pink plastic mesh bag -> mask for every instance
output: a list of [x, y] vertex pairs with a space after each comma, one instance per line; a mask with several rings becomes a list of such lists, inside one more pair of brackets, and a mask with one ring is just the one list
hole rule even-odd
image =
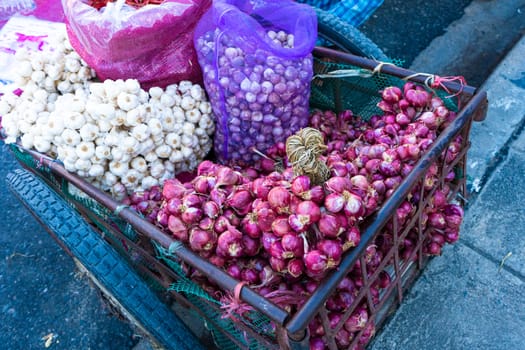
[[143, 88], [158, 86], [162, 87], [184, 80], [200, 82], [202, 78], [193, 43], [194, 28], [202, 15], [211, 5], [212, 0], [167, 0], [159, 5], [148, 5], [138, 9], [125, 5], [123, 0], [108, 4], [104, 9], [98, 10], [91, 6], [84, 0], [62, 0], [68, 34], [72, 46], [78, 53], [96, 72], [99, 79], [123, 79], [134, 78], [140, 81]]

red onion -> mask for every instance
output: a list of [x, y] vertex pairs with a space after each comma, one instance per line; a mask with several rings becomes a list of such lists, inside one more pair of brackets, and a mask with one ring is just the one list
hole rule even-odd
[[324, 189], [320, 185], [316, 185], [307, 191], [303, 192], [300, 197], [301, 199], [306, 200], [310, 200], [318, 204], [319, 204], [323, 203], [325, 195]]
[[246, 282], [251, 285], [259, 284], [260, 283], [259, 274], [255, 269], [251, 268], [243, 268], [241, 272], [241, 280]]
[[235, 211], [231, 209], [225, 209], [223, 212], [223, 214], [229, 221], [234, 227], [238, 227], [240, 224], [240, 219], [237, 215]]
[[267, 200], [268, 194], [271, 189], [273, 186], [273, 182], [263, 177], [255, 179], [252, 183], [252, 191], [256, 197], [261, 199], [263, 200]]
[[431, 241], [441, 245], [445, 244], [445, 237], [440, 232], [436, 231], [432, 231], [430, 237]]
[[447, 243], [452, 243], [456, 242], [459, 238], [459, 230], [451, 229], [453, 230], [447, 230], [446, 232], [445, 239]]
[[304, 272], [305, 268], [304, 264], [302, 260], [298, 258], [295, 258], [288, 261], [287, 268], [288, 273], [293, 277], [296, 278], [300, 277]]
[[375, 328], [374, 321], [372, 320], [370, 320], [368, 324], [366, 326], [359, 340], [359, 345], [363, 345], [368, 343], [370, 340], [375, 334]]
[[382, 100], [377, 103], [377, 107], [383, 111], [383, 112], [390, 113], [394, 113], [395, 111], [395, 109], [392, 103], [390, 103], [384, 100]]
[[343, 250], [342, 246], [340, 242], [335, 240], [324, 239], [318, 242], [316, 247], [322, 255], [324, 255], [327, 259], [327, 267], [330, 268], [339, 265], [342, 256]]
[[339, 193], [334, 192], [329, 194], [325, 197], [324, 204], [325, 208], [329, 211], [333, 213], [337, 213], [341, 211], [345, 206], [346, 201], [343, 195]]
[[317, 225], [320, 232], [327, 238], [337, 238], [344, 230], [341, 225], [340, 221], [335, 215], [328, 212], [323, 212]]
[[241, 241], [243, 249], [244, 255], [252, 257], [257, 256], [259, 252], [261, 247], [261, 243], [259, 239], [253, 238], [249, 236], [245, 235], [244, 234], [241, 240]]
[[275, 240], [277, 241], [272, 242], [268, 251], [272, 257], [280, 259], [288, 259], [293, 257], [293, 253], [289, 252], [284, 249], [280, 240]]
[[462, 216], [456, 215], [448, 215], [444, 218], [446, 218], [447, 226], [447, 228], [457, 230], [460, 228], [461, 224], [463, 219]]
[[220, 207], [216, 202], [212, 201], [206, 201], [202, 206], [202, 210], [204, 214], [205, 215], [210, 218], [214, 219], [218, 217], [220, 213]]
[[261, 236], [262, 232], [257, 222], [257, 214], [255, 213], [248, 213], [241, 221], [241, 225], [242, 231], [252, 238], [258, 238]]
[[212, 264], [218, 267], [224, 267], [226, 261], [224, 258], [217, 255], [213, 255], [208, 258], [208, 259]]
[[303, 260], [306, 268], [306, 272], [310, 277], [315, 278], [321, 277], [328, 269], [328, 259], [321, 251], [317, 250], [311, 250], [305, 253]]
[[425, 252], [428, 254], [433, 255], [441, 255], [442, 246], [439, 244], [435, 242], [431, 242], [426, 248]]
[[245, 215], [249, 212], [251, 208], [251, 204], [253, 200], [252, 196], [250, 192], [246, 190], [239, 190], [234, 192], [233, 192], [231, 196], [226, 200], [226, 204], [232, 208], [241, 215]]
[[241, 280], [241, 274], [242, 270], [240, 266], [238, 264], [234, 263], [233, 263], [226, 268], [226, 272], [232, 277], [238, 280]]
[[182, 205], [186, 207], [199, 207], [202, 205], [203, 201], [203, 197], [194, 193], [187, 193], [182, 199]]
[[389, 274], [385, 271], [381, 271], [378, 277], [378, 287], [383, 289], [388, 287], [391, 283], [391, 278]]
[[447, 225], [447, 223], [444, 215], [440, 213], [437, 212], [433, 212], [429, 214], [428, 219], [428, 223], [433, 227], [439, 229], [445, 229]]
[[271, 244], [274, 242], [279, 240], [280, 238], [272, 233], [268, 232], [263, 232], [262, 235], [261, 239], [261, 243], [263, 247], [266, 251], [269, 251], [271, 248]]
[[217, 171], [216, 174], [217, 180], [216, 187], [235, 185], [239, 183], [241, 177], [240, 174], [228, 167], [224, 166], [220, 166]]
[[226, 200], [227, 194], [225, 190], [220, 188], [212, 188], [210, 192], [210, 200], [214, 201], [215, 202], [220, 206], [223, 206]]
[[366, 177], [362, 175], [355, 175], [350, 179], [353, 186], [363, 191], [367, 191], [369, 188], [369, 183]]
[[308, 215], [291, 214], [288, 218], [288, 222], [290, 227], [296, 232], [300, 233], [306, 231], [310, 226], [311, 225], [310, 220], [310, 216]]
[[193, 224], [198, 222], [202, 219], [203, 213], [202, 209], [194, 207], [186, 207], [182, 212], [180, 217], [184, 223], [189, 224]]
[[356, 247], [358, 246], [360, 241], [361, 241], [361, 233], [357, 227], [358, 226], [353, 226], [349, 228], [348, 228], [343, 235], [342, 239], [343, 243], [343, 251], [346, 251], [351, 248]]
[[358, 307], [354, 312], [345, 322], [344, 327], [347, 331], [352, 332], [358, 332], [364, 329], [368, 320], [368, 314], [367, 310], [363, 307]]
[[345, 291], [338, 290], [335, 294], [334, 292], [331, 297], [327, 300], [326, 304], [326, 308], [331, 311], [335, 311], [340, 312], [347, 310], [353, 303], [355, 299], [352, 293]]
[[341, 161], [339, 162], [333, 162], [330, 166], [331, 176], [336, 177], [344, 177], [348, 175], [348, 168], [346, 167], [346, 163], [345, 163]]
[[214, 230], [219, 234], [225, 231], [231, 224], [230, 222], [225, 216], [221, 215], [216, 220], [214, 226]]
[[187, 192], [187, 190], [184, 186], [178, 179], [174, 178], [170, 178], [170, 179], [165, 180], [163, 185], [162, 194], [165, 199], [168, 200], [175, 197], [180, 198]]
[[163, 227], [167, 227], [168, 225], [168, 220], [170, 215], [171, 214], [166, 211], [168, 210], [160, 210], [157, 214], [157, 223], [161, 225]]
[[389, 177], [384, 180], [384, 183], [387, 189], [396, 189], [400, 184], [402, 180], [402, 177], [398, 176], [392, 176], [394, 177]]
[[287, 268], [287, 262], [285, 259], [279, 258], [272, 256], [270, 256], [269, 261], [270, 265], [275, 272], [281, 273], [285, 272]]
[[268, 195], [268, 201], [273, 209], [279, 214], [289, 213], [290, 210], [289, 207], [291, 199], [291, 196], [289, 192], [286, 188], [278, 186], [271, 189]]
[[386, 186], [383, 180], [376, 180], [371, 183], [371, 187], [380, 195], [382, 195], [384, 194], [386, 190]]
[[325, 183], [325, 188], [330, 192], [343, 193], [341, 192], [349, 190], [352, 188], [352, 184], [350, 180], [346, 177], [336, 176], [328, 179]]
[[418, 120], [422, 122], [428, 129], [433, 130], [437, 129], [440, 123], [440, 122], [434, 113], [430, 111], [426, 111], [419, 116]]
[[396, 114], [396, 123], [397, 123], [402, 126], [407, 125], [411, 122], [411, 118], [406, 114], [402, 112]]
[[293, 232], [292, 228], [289, 223], [289, 217], [283, 216], [276, 218], [273, 222], [271, 226], [272, 230], [273, 233], [279, 237], [281, 237], [285, 235], [286, 234]]
[[302, 237], [298, 235], [294, 234], [285, 234], [281, 239], [281, 245], [283, 249], [286, 253], [286, 257], [290, 258], [291, 257], [302, 257], [304, 254], [304, 242]]
[[292, 180], [291, 185], [291, 189], [292, 193], [299, 197], [302, 197], [303, 193], [310, 190], [311, 186], [311, 182], [309, 177], [306, 175], [299, 175]]
[[343, 209], [345, 213], [349, 216], [361, 217], [364, 213], [364, 209], [362, 200], [360, 197], [353, 193], [349, 191], [345, 191], [343, 195], [345, 200]]
[[200, 162], [197, 168], [197, 175], [214, 175], [219, 167], [219, 165], [209, 160], [205, 160], [201, 162]]
[[208, 193], [209, 187], [208, 180], [207, 176], [201, 175], [202, 176], [198, 176], [192, 181], [195, 192], [202, 194], [204, 194]]
[[310, 294], [314, 293], [317, 288], [318, 287], [320, 282], [315, 280], [307, 280], [305, 283], [305, 288], [308, 294]]
[[348, 348], [353, 339], [353, 335], [349, 332], [347, 331], [343, 328], [342, 328], [336, 333], [335, 338], [336, 343], [339, 348]]
[[412, 171], [414, 167], [412, 164], [407, 163], [403, 163], [402, 167], [400, 171], [400, 174], [401, 178], [404, 178], [408, 176]]
[[306, 200], [301, 202], [297, 205], [296, 212], [299, 215], [305, 215], [309, 216], [309, 223], [312, 224], [318, 222], [321, 216], [321, 212], [320, 208], [315, 202]]
[[275, 171], [275, 161], [271, 159], [265, 158], [261, 158], [260, 161], [260, 168], [263, 173], [270, 173], [274, 171]]
[[425, 151], [430, 148], [430, 146], [434, 143], [433, 139], [428, 138], [424, 138], [419, 141], [418, 145], [421, 151]]
[[405, 91], [405, 97], [407, 101], [415, 107], [424, 107], [430, 102], [431, 96], [429, 93], [423, 90], [417, 89], [409, 89]]
[[444, 214], [447, 216], [456, 215], [462, 217], [464, 216], [464, 211], [462, 207], [456, 204], [449, 204], [445, 206], [444, 210]]
[[135, 191], [137, 192], [133, 192], [129, 197], [130, 203], [135, 204], [145, 201], [147, 201], [149, 196], [149, 192], [147, 191]]
[[188, 229], [185, 223], [178, 217], [174, 215], [170, 215], [168, 219], [168, 224], [167, 228], [172, 234], [175, 238], [183, 242], [187, 242], [188, 238]]
[[[260, 286], [265, 287], [269, 287], [280, 282], [281, 278], [281, 276], [276, 273], [269, 264], [269, 262], [267, 266], [265, 262], [265, 266], [261, 268], [259, 272], [259, 278], [261, 282]], [[260, 294], [264, 295], [267, 294], [260, 290]]]
[[217, 234], [213, 231], [207, 231], [199, 229], [191, 229], [189, 237], [189, 242], [191, 249], [198, 252], [205, 251], [212, 251], [215, 247], [217, 240]]
[[336, 312], [329, 312], [327, 316], [329, 322], [329, 326], [331, 329], [335, 329], [338, 325], [342, 318], [342, 316], [340, 313]]
[[237, 258], [243, 256], [242, 241], [242, 233], [230, 225], [227, 230], [222, 233], [218, 236], [217, 247], [217, 254], [227, 258]]
[[149, 210], [150, 206], [148, 202], [149, 201], [144, 200], [132, 205], [131, 206], [131, 207], [138, 212], [144, 214]]
[[394, 103], [398, 102], [401, 98], [402, 97], [402, 93], [401, 89], [396, 86], [391, 86], [386, 88], [381, 92], [382, 99], [389, 103]]
[[272, 209], [263, 207], [261, 208], [256, 210], [257, 219], [257, 223], [261, 231], [264, 232], [270, 231], [272, 228], [273, 221], [275, 220], [276, 216], [276, 215]]
[[215, 220], [208, 217], [204, 217], [198, 224], [198, 227], [203, 230], [214, 230]]
[[328, 347], [327, 346], [324, 341], [321, 337], [312, 337], [309, 342], [310, 348], [310, 350], [324, 350]]

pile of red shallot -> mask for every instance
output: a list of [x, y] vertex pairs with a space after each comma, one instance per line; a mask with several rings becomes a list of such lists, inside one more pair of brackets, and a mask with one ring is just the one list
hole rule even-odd
[[[183, 182], [177, 179], [167, 179], [161, 190], [157, 188], [130, 196], [128, 203], [178, 241], [182, 242], [198, 254], [273, 302], [292, 313], [301, 307], [329, 271], [338, 267], [345, 252], [359, 244], [361, 231], [365, 222], [391, 195], [440, 133], [456, 117], [439, 98], [417, 85], [406, 83], [402, 88], [392, 87], [384, 89], [378, 106], [384, 113], [366, 121], [348, 111], [339, 114], [329, 111], [316, 111], [311, 114], [310, 126], [321, 132], [328, 148], [322, 159], [330, 170], [330, 179], [318, 185], [305, 175], [296, 176], [286, 156], [286, 147], [284, 143], [275, 144], [253, 168], [232, 168], [206, 160], [199, 164], [196, 175], [191, 181]], [[443, 176], [445, 166], [454, 162], [462, 148], [462, 137], [457, 136], [441, 156], [439, 161], [431, 165], [423, 180], [415, 184], [410, 194], [393, 214], [401, 228], [406, 226], [421, 205], [422, 198], [432, 194], [421, 215], [423, 219], [408, 232], [399, 247], [399, 255], [405, 261], [417, 259], [416, 245], [419, 239], [419, 227], [427, 232], [423, 247], [425, 254], [440, 255], [443, 244], [457, 241], [463, 214], [462, 207], [449, 201], [450, 183], [456, 176], [452, 170]], [[366, 344], [374, 334], [374, 325], [370, 318], [366, 298], [355, 300], [364, 283], [359, 259], [352, 270], [341, 282], [326, 303], [330, 327], [337, 330], [334, 337], [339, 348]], [[385, 255], [393, 246], [393, 222], [392, 220], [364, 251], [368, 274], [374, 273]], [[190, 271], [191, 277], [207, 290], [221, 296], [225, 315], [232, 317], [248, 316], [252, 307], [226, 293], [218, 294], [214, 285], [196, 271]], [[312, 349], [327, 349], [327, 330], [318, 316], [309, 323]], [[370, 289], [373, 302], [378, 304], [381, 290], [389, 286], [392, 278], [384, 269]]]

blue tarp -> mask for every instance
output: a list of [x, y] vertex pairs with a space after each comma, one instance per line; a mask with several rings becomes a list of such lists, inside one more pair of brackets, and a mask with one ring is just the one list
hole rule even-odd
[[331, 13], [337, 16], [344, 21], [356, 27], [357, 27], [364, 23], [374, 12], [378, 8], [383, 4], [383, 0], [308, 0], [297, 0], [297, 2], [304, 3]]

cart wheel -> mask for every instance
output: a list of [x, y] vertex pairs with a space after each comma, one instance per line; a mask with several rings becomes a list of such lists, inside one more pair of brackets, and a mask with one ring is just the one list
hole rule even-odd
[[42, 181], [27, 171], [18, 169], [7, 175], [7, 182], [10, 189], [35, 217], [59, 242], [89, 274], [90, 279], [116, 304], [118, 309], [129, 321], [147, 334], [150, 339], [167, 349], [182, 349], [193, 350], [204, 349], [197, 339], [180, 319], [176, 317], [172, 310], [156, 296], [139, 276], [123, 259], [93, 228], [56, 193]]
[[387, 62], [390, 60], [376, 44], [357, 28], [342, 20], [340, 18], [333, 14], [318, 8], [314, 8], [316, 12], [318, 20], [318, 36], [336, 47], [340, 50], [348, 52], [352, 54], [369, 58], [379, 61], [383, 61]]

